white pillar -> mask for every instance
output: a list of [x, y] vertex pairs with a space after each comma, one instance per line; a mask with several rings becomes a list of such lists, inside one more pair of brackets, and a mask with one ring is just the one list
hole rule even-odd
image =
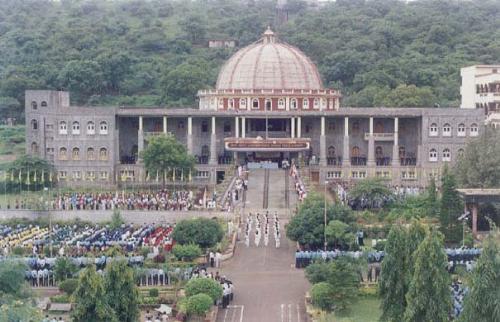
[[325, 166], [327, 165], [326, 154], [326, 145], [325, 126], [325, 117], [323, 116], [322, 115], [321, 119], [320, 145], [320, 154], [319, 156], [320, 160], [320, 164], [321, 166]]
[[400, 165], [399, 152], [399, 133], [398, 135], [399, 129], [398, 131], [399, 125], [399, 121], [398, 117], [394, 117], [394, 142], [393, 149], [392, 162], [392, 166], [398, 166]]
[[216, 139], [216, 120], [215, 116], [212, 116], [211, 121], [211, 132], [210, 149], [210, 153], [209, 164], [212, 165], [217, 165], [217, 158]]
[[166, 135], [167, 131], [167, 117], [165, 116], [163, 116], [163, 133], [165, 133]]
[[143, 131], [143, 117], [141, 116], [139, 116], [139, 131]]
[[373, 128], [373, 117], [369, 117], [369, 132], [368, 147], [367, 166], [373, 166], [376, 164], [375, 155], [374, 141]]
[[241, 133], [242, 131], [241, 135], [243, 139], [244, 138], [246, 137], [246, 118], [244, 117], [242, 117], [241, 122], [241, 128], [242, 126]]
[[301, 138], [301, 117], [299, 117], [301, 116], [297, 117], [297, 138]]
[[190, 116], [188, 117], [187, 136], [187, 145], [188, 153], [193, 154], [193, 149], [192, 130], [192, 117]]
[[138, 139], [138, 159], [140, 159], [140, 155], [144, 148], [144, 141], [143, 122], [143, 117], [141, 116], [139, 116], [139, 120]]
[[239, 138], [239, 117], [235, 117], [235, 137], [238, 138]]
[[295, 138], [295, 118], [293, 117], [292, 116], [290, 120], [291, 122], [291, 138]]
[[344, 132], [343, 149], [342, 166], [349, 167], [351, 163], [350, 157], [349, 128], [349, 117], [345, 117], [344, 120]]

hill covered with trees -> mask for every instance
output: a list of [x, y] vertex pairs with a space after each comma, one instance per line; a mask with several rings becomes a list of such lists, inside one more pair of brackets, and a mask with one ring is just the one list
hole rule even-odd
[[[344, 106], [434, 106], [455, 106], [459, 104], [460, 68], [466, 65], [500, 63], [500, 2], [496, 0], [424, 0], [408, 2], [393, 0], [338, 0], [318, 8], [310, 7], [300, 0], [288, 1], [289, 22], [280, 26], [275, 25], [276, 1], [216, 0], [212, 1], [132, 0], [60, 0], [2, 0], [0, 4], [0, 115], [17, 115], [24, 103], [24, 89], [58, 89], [71, 91], [73, 103], [96, 105], [193, 106], [197, 89], [214, 86], [220, 65], [236, 50], [258, 39], [267, 25], [272, 25], [281, 39], [302, 49], [318, 66], [325, 85], [341, 89], [344, 94]], [[239, 45], [237, 49], [211, 49], [206, 47], [209, 39], [236, 39]]]

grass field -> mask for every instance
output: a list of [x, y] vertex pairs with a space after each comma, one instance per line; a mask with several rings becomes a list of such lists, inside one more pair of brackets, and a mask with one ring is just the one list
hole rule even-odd
[[352, 304], [350, 311], [342, 314], [332, 314], [328, 316], [326, 321], [331, 322], [374, 322], [378, 321], [381, 314], [380, 307], [380, 300], [375, 296], [365, 296], [360, 298], [353, 306]]

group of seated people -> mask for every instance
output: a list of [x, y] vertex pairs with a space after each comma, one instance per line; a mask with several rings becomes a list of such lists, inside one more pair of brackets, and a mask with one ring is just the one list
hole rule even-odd
[[377, 251], [375, 250], [366, 252], [358, 251], [342, 251], [337, 249], [335, 250], [326, 250], [328, 251], [320, 250], [311, 251], [307, 250], [305, 251], [297, 250], [295, 254], [295, 268], [304, 268], [313, 262], [317, 260], [322, 260], [327, 261], [334, 260], [342, 256], [346, 256], [357, 259], [362, 257], [362, 256], [366, 255], [368, 263], [380, 263], [383, 259], [385, 255], [385, 251]]
[[128, 252], [132, 252], [140, 247], [147, 246], [162, 248], [169, 252], [173, 246], [174, 242], [171, 237], [174, 226], [167, 224], [158, 225], [152, 224], [146, 224], [139, 226], [129, 224], [116, 228], [112, 228], [108, 226], [90, 225], [81, 226], [55, 225], [52, 228], [52, 235], [47, 227], [43, 227], [28, 225], [18, 225], [14, 227], [0, 226], [0, 246], [3, 251], [3, 256], [8, 256], [15, 247], [22, 247], [31, 249], [34, 256], [44, 253], [44, 248], [52, 243], [53, 249], [58, 252], [59, 256], [64, 256], [66, 251], [70, 256], [79, 256], [89, 252], [98, 254], [113, 246], [119, 246]]

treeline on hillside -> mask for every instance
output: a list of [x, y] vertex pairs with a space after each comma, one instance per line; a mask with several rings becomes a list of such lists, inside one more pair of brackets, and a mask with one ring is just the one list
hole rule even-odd
[[[208, 49], [208, 39], [236, 39], [240, 48], [258, 39], [267, 25], [275, 25], [275, 1], [216, 0], [212, 1], [132, 0], [2, 0], [0, 6], [0, 116], [18, 115], [22, 109], [25, 89], [55, 89], [71, 91], [73, 103], [95, 105], [193, 106], [197, 89], [214, 86], [220, 65], [237, 49]], [[281, 26], [274, 26], [281, 39], [302, 49], [318, 66], [325, 85], [343, 90], [345, 106], [457, 106], [459, 101], [460, 67], [476, 63], [498, 63], [500, 55], [500, 2], [495, 0], [425, 0], [408, 2], [393, 0], [337, 0], [319, 9], [309, 7], [301, 0], [289, 0], [289, 22]]]

